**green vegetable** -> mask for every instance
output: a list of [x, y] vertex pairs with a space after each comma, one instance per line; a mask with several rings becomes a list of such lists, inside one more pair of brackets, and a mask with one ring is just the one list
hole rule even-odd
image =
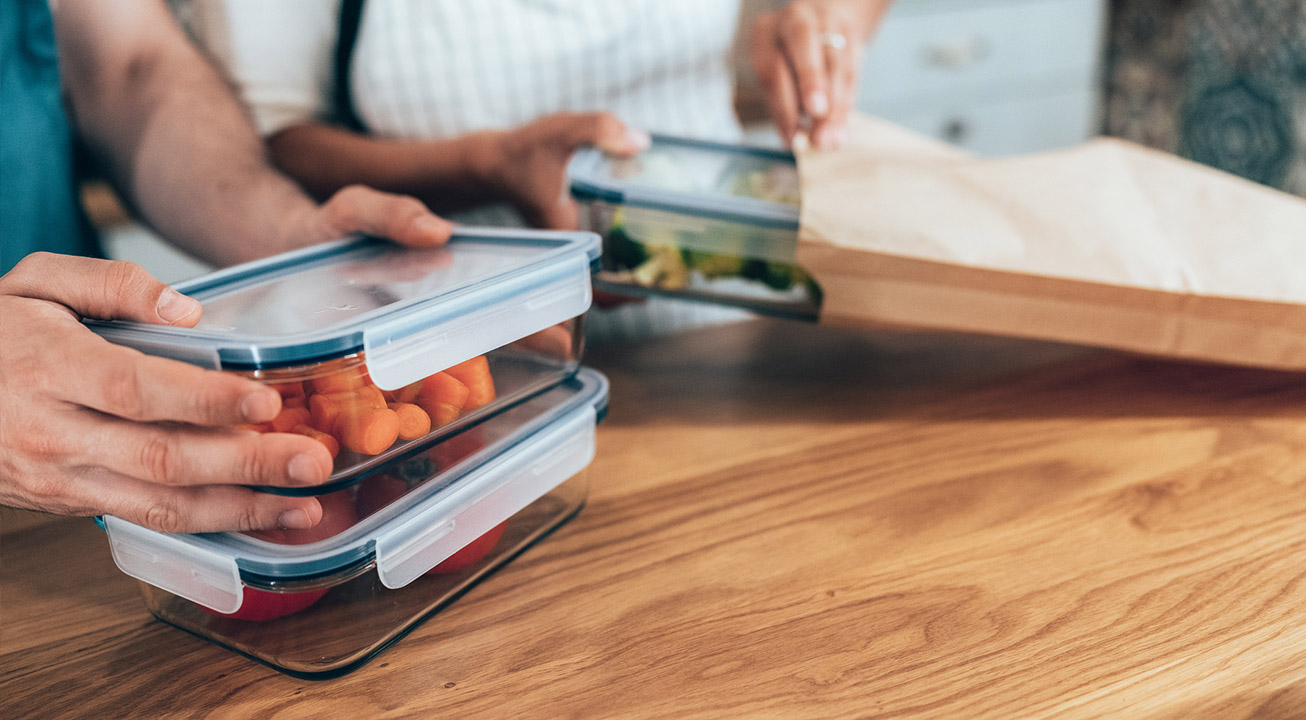
[[742, 266], [739, 275], [747, 279], [762, 281], [767, 275], [766, 262], [761, 260], [753, 259], [747, 259]]
[[619, 268], [635, 268], [649, 259], [649, 255], [644, 245], [628, 237], [622, 225], [614, 225], [610, 230], [607, 237], [607, 246], [605, 250]]
[[686, 265], [691, 269], [699, 271], [707, 278], [731, 277], [740, 275], [745, 261], [744, 257], [720, 253], [712, 253], [701, 251], [684, 250], [682, 254]]
[[777, 263], [765, 263], [765, 273], [761, 279], [765, 284], [774, 289], [782, 291], [787, 290], [794, 285], [793, 272], [795, 269], [792, 265]]
[[678, 248], [662, 245], [645, 246], [650, 256], [647, 260], [631, 271], [635, 281], [642, 286], [674, 290], [682, 289], [688, 285], [689, 273]]
[[813, 297], [819, 298], [819, 289], [807, 274], [793, 265], [748, 258], [730, 254], [678, 248], [676, 233], [659, 228], [648, 231], [650, 235], [645, 243], [630, 237], [624, 223], [624, 213], [618, 208], [614, 213], [606, 238], [605, 254], [609, 267], [614, 268], [619, 279], [645, 287], [679, 291], [689, 286], [692, 272], [707, 280], [737, 277], [757, 281], [777, 291], [789, 291], [797, 285], [804, 285]]

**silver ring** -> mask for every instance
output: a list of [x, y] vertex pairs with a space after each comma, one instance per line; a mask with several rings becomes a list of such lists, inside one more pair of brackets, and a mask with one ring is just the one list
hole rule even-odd
[[841, 51], [845, 49], [848, 44], [846, 36], [841, 33], [835, 32], [822, 33], [820, 37], [822, 45], [837, 51]]

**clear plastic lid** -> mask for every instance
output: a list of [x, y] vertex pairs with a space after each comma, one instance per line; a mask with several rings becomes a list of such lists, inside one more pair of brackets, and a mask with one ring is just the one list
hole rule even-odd
[[370, 378], [382, 389], [393, 390], [584, 313], [590, 305], [590, 269], [599, 256], [599, 238], [589, 233], [459, 229], [447, 246], [417, 250], [367, 238], [330, 243], [230, 268], [176, 286], [177, 290], [203, 303], [203, 320], [193, 329], [120, 322], [87, 321], [88, 327], [113, 342], [212, 369], [255, 370], [308, 365], [364, 351]]
[[[239, 533], [168, 534], [150, 530], [113, 517], [103, 518], [115, 562], [126, 574], [219, 612], [232, 613], [240, 608], [244, 586], [274, 587], [280, 584], [347, 578], [374, 566], [381, 582], [388, 588], [403, 587], [586, 467], [594, 456], [595, 425], [607, 409], [608, 381], [597, 371], [583, 369], [562, 384], [454, 436], [393, 468], [392, 475], [406, 479], [405, 490], [384, 502], [376, 502], [354, 522], [345, 522], [334, 534], [309, 544], [281, 544]], [[359, 495], [358, 506], [368, 503]]]
[[578, 152], [569, 166], [572, 195], [581, 200], [595, 200], [705, 217], [724, 219], [762, 226], [797, 229], [799, 216], [799, 178], [793, 154], [785, 151], [655, 135], [649, 149], [636, 156], [627, 158], [611, 156], [592, 148]]

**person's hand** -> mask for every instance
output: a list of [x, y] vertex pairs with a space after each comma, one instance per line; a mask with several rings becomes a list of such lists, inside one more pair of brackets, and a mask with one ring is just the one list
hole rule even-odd
[[444, 244], [452, 233], [453, 225], [433, 213], [420, 201], [412, 197], [382, 192], [360, 185], [353, 185], [339, 190], [320, 206], [306, 204], [288, 215], [284, 223], [281, 247], [301, 247], [339, 239], [356, 232], [382, 237], [409, 247], [429, 247]]
[[[191, 327], [200, 319], [200, 304], [168, 288], [135, 264], [42, 253], [31, 254], [0, 279], [0, 435], [0, 504], [70, 515], [108, 514], [162, 531], [173, 532], [311, 528], [322, 518], [316, 499], [270, 495], [240, 485], [308, 486], [326, 481], [334, 465], [324, 445], [304, 436], [237, 429], [235, 425], [271, 421], [281, 410], [280, 394], [259, 382], [156, 357], [107, 342], [87, 329], [79, 320], [89, 318]], [[321, 206], [293, 205], [283, 225], [285, 247], [304, 246], [363, 232], [421, 248], [447, 241], [453, 227], [415, 199], [349, 186]]]
[[647, 134], [627, 126], [609, 112], [562, 113], [549, 116], [512, 130], [494, 132], [487, 135], [486, 152], [481, 162], [485, 183], [514, 205], [533, 227], [569, 230], [577, 228], [579, 218], [576, 204], [570, 197], [566, 168], [575, 151], [582, 146], [594, 146], [605, 152], [620, 155], [633, 155], [647, 148], [650, 141]]
[[35, 252], [0, 279], [0, 497], [0, 504], [68, 515], [109, 514], [165, 532], [309, 528], [321, 519], [318, 501], [260, 493], [237, 485], [307, 486], [326, 481], [333, 463], [324, 445], [306, 437], [238, 429], [234, 425], [269, 421], [279, 413], [281, 400], [276, 391], [256, 381], [144, 354], [100, 339], [79, 321], [84, 317], [189, 327], [199, 321], [200, 304], [168, 288], [135, 264]]
[[820, 149], [836, 148], [846, 138], [848, 117], [855, 104], [856, 79], [864, 43], [873, 31], [891, 0], [795, 0], [782, 9], [759, 16], [751, 29], [750, 52], [752, 63], [776, 126], [785, 144], [800, 148], [808, 142]]
[[308, 438], [235, 429], [233, 425], [269, 421], [281, 410], [278, 392], [255, 381], [143, 354], [102, 340], [79, 321], [83, 317], [191, 327], [200, 319], [200, 306], [129, 263], [38, 253], [28, 256], [0, 280], [0, 454], [0, 502], [7, 505], [72, 515], [109, 514], [163, 531], [244, 530], [281, 527], [308, 528], [320, 519], [321, 509], [312, 498], [289, 498], [257, 493], [236, 484], [302, 486], [324, 482], [333, 467], [325, 447]]

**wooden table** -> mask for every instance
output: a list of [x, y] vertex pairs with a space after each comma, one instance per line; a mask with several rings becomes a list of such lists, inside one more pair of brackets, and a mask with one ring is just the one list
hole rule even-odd
[[762, 320], [590, 355], [613, 381], [612, 411], [600, 434], [591, 502], [580, 516], [356, 673], [322, 683], [292, 679], [151, 619], [132, 582], [113, 567], [102, 535], [87, 519], [33, 523], [6, 514], [0, 569], [0, 717], [26, 717], [573, 717], [1306, 718], [1306, 377], [1181, 364], [1049, 345], [962, 337], [854, 333]]

